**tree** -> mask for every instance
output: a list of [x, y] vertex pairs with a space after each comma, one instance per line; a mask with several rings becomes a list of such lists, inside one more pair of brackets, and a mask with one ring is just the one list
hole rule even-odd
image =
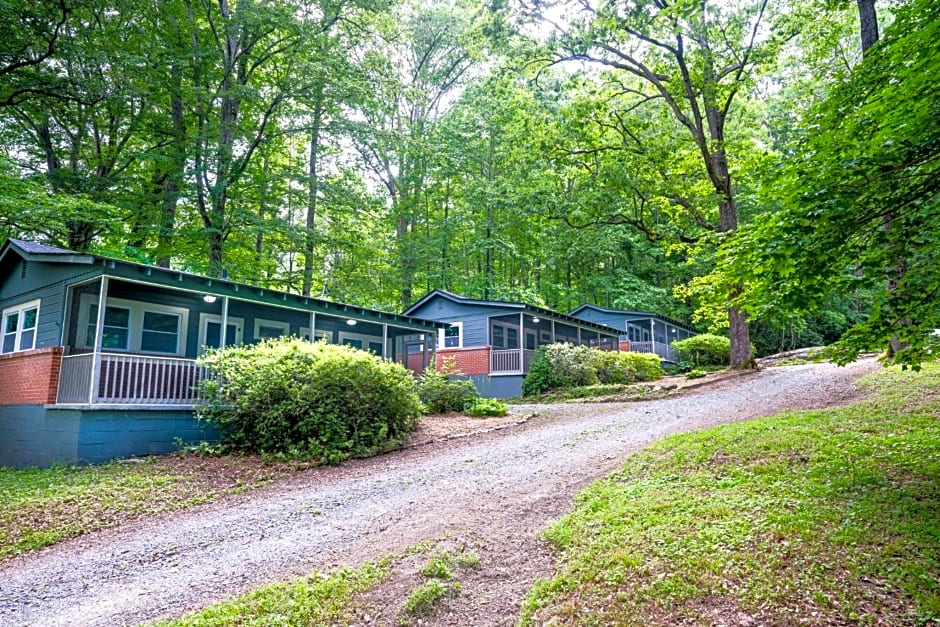
[[[836, 84], [805, 121], [797, 140], [799, 147], [774, 183], [783, 210], [763, 217], [728, 243], [723, 252], [730, 271], [724, 282], [744, 283], [749, 289], [735, 301], [757, 317], [772, 311], [812, 311], [832, 293], [849, 293], [861, 284], [876, 290], [873, 312], [864, 320], [854, 325], [835, 346], [838, 360], [848, 362], [862, 350], [886, 345], [895, 333], [901, 347], [893, 357], [900, 363], [914, 365], [924, 359], [933, 341], [933, 331], [940, 326], [940, 278], [935, 269], [940, 252], [935, 234], [940, 231], [940, 135], [940, 101], [932, 78], [940, 68], [940, 52], [935, 44], [940, 36], [940, 6], [929, 0], [914, 0], [899, 9], [883, 40], [868, 50], [862, 63], [853, 69], [849, 80]], [[894, 284], [880, 282], [887, 275], [897, 280]]]
[[[557, 60], [587, 62], [609, 69], [613, 74], [625, 113], [655, 105], [681, 127], [697, 152], [702, 175], [709, 183], [717, 209], [717, 221], [708, 220], [703, 210], [689, 203], [687, 208], [700, 214], [699, 224], [721, 234], [733, 232], [739, 225], [739, 209], [728, 154], [728, 122], [736, 100], [754, 79], [756, 70], [773, 57], [779, 38], [762, 36], [762, 30], [768, 28], [767, 0], [758, 0], [742, 6], [730, 7], [718, 3], [651, 0], [629, 3], [608, 2], [595, 5], [589, 0], [567, 3], [579, 9], [570, 26], [557, 25]], [[727, 313], [732, 345], [731, 366], [739, 368], [752, 365], [748, 326], [744, 313], [730, 302]], [[685, 200], [673, 198], [680, 206]]]

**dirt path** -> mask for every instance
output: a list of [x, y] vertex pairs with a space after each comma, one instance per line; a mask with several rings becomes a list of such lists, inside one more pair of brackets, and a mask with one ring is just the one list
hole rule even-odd
[[[226, 502], [83, 537], [0, 566], [0, 625], [117, 625], [176, 616], [268, 581], [345, 565], [355, 565], [423, 541], [439, 539], [472, 546], [480, 557], [480, 567], [462, 578], [462, 592], [426, 625], [509, 625], [515, 622], [518, 606], [534, 580], [551, 575], [552, 556], [538, 536], [547, 521], [566, 512], [577, 490], [616, 467], [628, 454], [668, 434], [776, 413], [787, 408], [807, 408], [841, 404], [856, 396], [852, 381], [877, 367], [871, 360], [843, 368], [820, 364], [770, 369], [714, 384], [668, 399], [643, 403], [525, 407], [540, 414], [525, 424], [483, 435], [419, 447], [386, 456], [303, 473], [287, 481]], [[413, 582], [407, 573], [400, 573], [364, 601], [362, 623], [393, 625]]]

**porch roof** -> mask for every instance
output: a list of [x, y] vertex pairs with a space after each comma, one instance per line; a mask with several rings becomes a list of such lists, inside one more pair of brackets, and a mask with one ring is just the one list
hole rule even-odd
[[0, 249], [0, 265], [14, 253], [25, 259], [50, 263], [83, 264], [91, 266], [91, 271], [83, 276], [84, 280], [102, 275], [142, 284], [206, 295], [211, 295], [287, 309], [326, 314], [382, 324], [386, 324], [419, 332], [429, 333], [450, 326], [445, 323], [306, 296], [186, 272], [178, 270], [131, 262], [104, 256], [77, 252], [10, 238]]
[[589, 303], [584, 303], [569, 312], [569, 315], [576, 316], [585, 309], [593, 309], [604, 313], [636, 318], [655, 318], [673, 325], [695, 333], [701, 333], [698, 329], [687, 323], [675, 319], [665, 315], [652, 312], [633, 310], [626, 310], [605, 308]]
[[434, 289], [403, 312], [405, 316], [419, 309], [432, 299], [440, 297], [459, 303], [471, 305], [516, 309], [523, 313], [551, 319], [584, 328], [596, 330], [605, 335], [616, 337], [621, 333], [618, 329], [602, 324], [586, 320], [545, 308], [524, 303], [508, 301], [475, 299], [462, 296], [440, 289]]

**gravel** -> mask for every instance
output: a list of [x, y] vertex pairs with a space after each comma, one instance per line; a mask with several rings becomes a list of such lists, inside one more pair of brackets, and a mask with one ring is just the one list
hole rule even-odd
[[[481, 567], [462, 581], [461, 594], [423, 624], [514, 625], [520, 602], [534, 581], [552, 575], [552, 555], [538, 535], [547, 522], [568, 510], [577, 491], [615, 468], [632, 452], [669, 434], [796, 409], [843, 404], [859, 395], [851, 382], [878, 366], [870, 359], [841, 368], [821, 363], [750, 372], [655, 402], [516, 406], [514, 412], [536, 416], [523, 424], [475, 436], [442, 441], [336, 467], [310, 470], [266, 488], [213, 505], [136, 522], [121, 528], [88, 535], [0, 565], [0, 625], [122, 625], [178, 616], [262, 583], [346, 565], [354, 566], [424, 541], [444, 539], [473, 546], [481, 558]], [[393, 625], [407, 595], [408, 578], [398, 578], [363, 601], [362, 623]]]

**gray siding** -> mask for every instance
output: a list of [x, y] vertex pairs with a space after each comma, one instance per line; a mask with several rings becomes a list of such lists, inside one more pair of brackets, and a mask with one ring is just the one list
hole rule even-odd
[[48, 408], [41, 405], [0, 406], [0, 466], [20, 468], [32, 466], [45, 467], [58, 463], [71, 464], [101, 463], [119, 458], [171, 452], [177, 449], [175, 438], [193, 444], [203, 441], [216, 442], [220, 437], [211, 425], [195, 420], [191, 411], [165, 411], [85, 410]]
[[461, 322], [463, 327], [463, 347], [468, 348], [489, 345], [487, 323], [489, 317], [508, 314], [518, 315], [521, 311], [517, 308], [459, 303], [438, 295], [410, 314], [414, 316], [448, 323]]
[[0, 278], [0, 311], [8, 307], [40, 298], [40, 305], [36, 348], [41, 348], [60, 345], [62, 336], [63, 311], [67, 284], [84, 276], [93, 275], [100, 271], [86, 265], [48, 264], [19, 259], [13, 266], [9, 274]]

